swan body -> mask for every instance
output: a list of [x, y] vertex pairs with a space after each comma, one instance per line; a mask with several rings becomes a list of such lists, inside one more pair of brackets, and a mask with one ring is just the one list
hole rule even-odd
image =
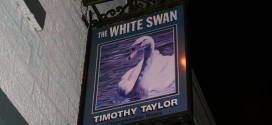
[[175, 68], [174, 55], [169, 56], [165, 56], [161, 55], [159, 51], [154, 49], [154, 41], [152, 37], [148, 36], [145, 36], [138, 38], [132, 46], [132, 51], [130, 55], [129, 59], [134, 57], [138, 52], [139, 51], [143, 50], [144, 52], [144, 57], [136, 66], [129, 70], [122, 76], [121, 80], [118, 84], [118, 92], [121, 96], [128, 97], [132, 99], [139, 99], [149, 97], [150, 93], [154, 91], [161, 92], [159, 91], [164, 91], [170, 86], [175, 84]]

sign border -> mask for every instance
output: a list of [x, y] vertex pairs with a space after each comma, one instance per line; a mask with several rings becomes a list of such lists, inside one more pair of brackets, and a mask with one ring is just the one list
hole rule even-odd
[[[191, 83], [191, 72], [189, 68], [188, 62], [189, 58], [188, 53], [188, 39], [186, 29], [186, 16], [185, 12], [186, 6], [182, 5], [179, 5], [175, 7], [182, 6], [183, 8], [183, 17], [185, 18], [183, 23], [184, 35], [185, 38], [183, 38], [185, 47], [184, 46], [185, 51], [186, 61], [186, 72], [185, 70], [186, 78], [186, 82], [185, 80], [186, 87], [187, 109], [186, 111], [182, 111], [181, 114], [187, 114], [191, 112], [192, 112], [192, 102]], [[176, 57], [175, 58], [176, 65], [176, 69], [180, 67], [180, 64], [178, 63], [179, 59], [178, 54], [176, 54], [176, 53], [180, 52], [178, 50], [179, 47], [178, 42], [179, 38], [177, 29], [178, 29], [176, 25], [175, 27], [175, 32], [173, 32], [174, 36], [176, 37], [173, 46], [174, 44], [175, 53], [174, 53]], [[86, 95], [86, 100], [84, 112], [84, 125], [89, 123], [86, 123], [86, 118], [87, 120], [89, 116], [85, 116], [89, 114], [85, 112], [89, 112], [85, 110], [87, 109], [86, 108], [87, 104], [90, 104], [88, 100], [89, 95]], [[160, 29], [155, 29], [152, 31], [146, 32], [129, 36], [129, 40], [130, 39], [133, 37], [139, 36], [140, 34], [144, 34], [153, 33], [154, 30], [157, 31]], [[88, 73], [88, 82], [87, 89], [89, 85], [90, 87], [90, 81], [92, 81], [90, 78], [91, 75], [97, 75], [97, 66], [96, 67], [96, 73]], [[96, 89], [94, 89], [95, 91], [93, 91], [93, 99], [92, 97], [93, 102], [91, 103], [93, 107], [95, 101], [93, 100], [95, 99], [94, 97], [96, 92]], [[91, 114], [97, 113], [105, 111], [106, 110], [97, 111], [99, 112], [94, 112], [94, 108], [90, 108], [92, 109]], [[156, 98], [152, 98], [151, 101], [156, 100], [162, 99], [160, 98], [154, 97]], [[180, 95], [179, 94], [180, 89], [178, 89], [174, 94]], [[162, 29], [172, 27], [173, 25], [171, 26], [159, 28]], [[96, 46], [97, 48], [102, 44], [107, 44], [105, 43], [101, 43]], [[134, 104], [132, 105], [136, 105], [143, 102], [144, 101], [140, 101], [136, 104]], [[97, 65], [98, 63], [99, 62], [96, 58], [95, 64]], [[179, 75], [179, 71], [175, 70], [178, 75], [176, 77], [180, 76]], [[166, 98], [170, 96], [176, 96], [174, 95], [167, 95], [167, 96], [163, 98]], [[179, 82], [179, 81], [176, 84], [178, 87], [175, 88], [179, 88]], [[111, 42], [117, 41], [117, 39], [110, 41]], [[126, 39], [124, 38], [119, 38], [118, 40], [122, 39]], [[92, 56], [92, 54], [91, 53], [90, 56], [90, 60]], [[97, 86], [97, 84], [93, 84], [93, 86]], [[123, 107], [119, 107], [117, 108], [122, 108], [126, 106], [121, 106]], [[93, 54], [93, 52], [94, 50], [91, 50]], [[147, 102], [151, 100], [147, 100], [146, 102]], [[90, 71], [90, 66], [89, 69], [88, 71]], [[171, 113], [174, 114], [178, 114], [176, 113]], [[151, 120], [149, 119], [144, 119], [147, 120]], [[95, 50], [97, 51], [99, 50], [97, 49]], [[180, 80], [178, 79], [180, 78], [176, 78], [176, 79]], [[89, 93], [91, 92], [87, 92], [87, 94]], [[113, 109], [109, 109], [107, 110], [111, 110]], [[95, 57], [98, 58], [98, 56]], [[156, 13], [158, 12], [153, 12]]]

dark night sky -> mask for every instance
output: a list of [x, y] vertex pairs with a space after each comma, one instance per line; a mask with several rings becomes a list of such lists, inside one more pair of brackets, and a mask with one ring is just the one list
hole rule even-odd
[[268, 10], [269, 6], [261, 1], [237, 0], [189, 0], [189, 13], [188, 20], [190, 29], [189, 30], [189, 37], [191, 64], [199, 81], [209, 106], [218, 125], [272, 125], [271, 115], [272, 109], [272, 84], [272, 47], [269, 42], [272, 42], [269, 38], [271, 31], [267, 24], [269, 23], [268, 19], [271, 15]]

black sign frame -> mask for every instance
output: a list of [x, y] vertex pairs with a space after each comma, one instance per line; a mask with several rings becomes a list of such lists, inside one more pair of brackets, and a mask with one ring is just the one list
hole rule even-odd
[[[186, 5], [184, 4], [180, 5], [178, 5], [183, 7], [182, 8], [184, 20], [183, 24], [184, 34], [184, 52], [186, 55], [186, 86], [187, 91], [186, 89], [187, 98], [186, 96], [187, 103], [187, 107], [186, 111], [178, 112], [167, 114], [167, 117], [176, 116], [180, 117], [182, 116], [186, 116], [187, 118], [192, 115], [192, 104], [191, 76], [191, 72], [189, 64], [190, 64], [189, 61], [190, 60], [188, 54], [188, 39], [186, 23], [187, 23], [185, 17], [186, 19]], [[86, 92], [87, 90], [87, 94], [85, 98], [86, 100], [85, 104], [84, 113], [83, 118], [84, 116], [84, 120], [82, 121], [84, 125], [95, 124], [118, 124], [118, 120], [117, 122], [111, 119], [97, 123], [90, 120], [90, 114], [86, 109], [90, 106], [90, 102], [86, 101], [91, 99], [90, 98], [88, 95], [93, 92], [91, 92], [87, 89], [91, 87], [87, 87]], [[95, 72], [97, 73], [94, 73], [92, 68], [89, 68], [88, 74], [88, 86], [93, 86], [93, 76], [98, 73], [97, 69]], [[96, 37], [98, 38], [98, 36], [95, 36], [93, 32], [99, 33], [93, 30], [89, 30], [91, 31], [88, 33], [93, 35], [89, 35], [89, 42], [91, 38], [92, 43], [94, 41], [93, 38]], [[158, 117], [154, 117], [142, 119], [139, 120], [149, 121], [153, 119], [165, 117], [166, 116], [156, 116]], [[91, 54], [95, 53], [96, 50], [97, 52], [97, 47], [96, 48], [92, 48], [91, 53], [90, 51], [89, 59], [93, 59], [93, 55]], [[91, 60], [86, 61], [91, 65], [99, 63], [99, 61], [94, 61], [88, 62]], [[141, 121], [133, 120], [132, 121], [126, 122], [123, 123], [130, 123], [139, 122]], [[102, 31], [101, 29], [99, 32], [103, 31], [101, 32], [105, 31], [105, 28], [101, 27]], [[138, 31], [134, 32], [137, 34], [141, 34], [142, 31], [136, 32]], [[115, 24], [110, 24], [110, 26], [112, 26], [118, 24], [118, 22]], [[97, 45], [92, 44], [91, 46], [97, 46]], [[158, 13], [158, 11], [156, 11], [153, 13]], [[103, 37], [102, 39], [108, 39], [104, 37]], [[164, 11], [168, 11], [166, 10], [162, 10], [162, 12]], [[153, 100], [151, 99], [147, 100], [148, 101]], [[106, 109], [110, 109], [112, 107], [110, 107]], [[101, 117], [97, 117], [98, 120]], [[179, 6], [175, 6], [174, 8], [178, 7]], [[167, 27], [165, 24], [164, 28]], [[91, 48], [90, 45], [89, 43], [89, 47]], [[178, 60], [180, 59], [176, 59], [174, 60]], [[170, 11], [172, 8], [169, 9]], [[105, 26], [108, 27], [109, 25]], [[97, 28], [94, 29], [97, 30]], [[105, 41], [110, 41], [108, 40], [107, 40]], [[94, 107], [93, 110], [95, 109]], [[83, 113], [82, 109], [81, 110]]]

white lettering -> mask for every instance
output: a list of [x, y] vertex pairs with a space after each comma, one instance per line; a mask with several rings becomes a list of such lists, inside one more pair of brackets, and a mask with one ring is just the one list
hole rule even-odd
[[131, 109], [133, 116], [136, 112], [137, 107], [133, 109]]
[[116, 116], [118, 116], [116, 112], [112, 112], [114, 113], [111, 113], [111, 119], [114, 119], [118, 117]]
[[110, 35], [111, 37], [116, 36], [117, 36], [119, 28], [119, 24], [118, 26], [111, 27], [110, 30]]
[[143, 29], [142, 24], [143, 19], [139, 19], [141, 20], [138, 20], [137, 25], [137, 30], [139, 30]]
[[124, 110], [124, 116], [129, 116], [130, 114], [130, 110]]
[[173, 11], [175, 12], [171, 11], [170, 14], [170, 21], [177, 20], [177, 10]]
[[153, 25], [157, 26], [156, 25], [164, 24], [162, 23], [167, 23], [172, 21], [177, 20], [177, 10], [173, 11], [167, 12], [161, 14], [155, 15], [151, 17], [147, 17], [146, 22], [146, 24], [147, 22], [146, 27], [152, 27]]
[[116, 26], [110, 27], [110, 36], [113, 37], [119, 35], [125, 34], [130, 32], [131, 31], [139, 30], [143, 29], [142, 23], [143, 21], [143, 19], [138, 19], [140, 20], [133, 21], [128, 23], [122, 24]]
[[165, 101], [164, 103], [164, 107], [167, 107], [165, 108], [170, 107], [171, 104], [170, 101]]
[[122, 113], [125, 111], [118, 111], [118, 116], [119, 118], [122, 117]]
[[126, 24], [122, 24], [124, 25], [120, 25], [120, 33], [118, 34], [123, 34], [124, 33], [125, 35], [126, 31]]
[[146, 105], [142, 105], [144, 106], [141, 106], [142, 112], [145, 112]]
[[162, 13], [161, 15], [153, 16], [154, 25], [157, 25], [162, 23], [162, 19], [163, 15]]
[[163, 23], [168, 22], [169, 22], [169, 17], [168, 13], [164, 13], [163, 19]]
[[109, 116], [111, 116], [109, 112], [107, 115], [102, 115], [102, 121], [110, 120], [111, 117]]
[[177, 99], [172, 99], [171, 102], [172, 106], [177, 106], [178, 104], [178, 103]]
[[158, 103], [154, 103], [156, 104], [151, 104], [153, 110], [155, 110]]
[[96, 123], [97, 121], [98, 123], [98, 117], [100, 116], [95, 116], [94, 118]]
[[137, 21], [132, 21], [131, 23], [132, 27], [132, 31], [135, 31], [135, 23], [136, 25]]
[[178, 104], [177, 99], [173, 99], [171, 100], [167, 100], [162, 103], [160, 102], [152, 104], [146, 105], [141, 106], [142, 112], [154, 111], [155, 110], [160, 109], [167, 108], [175, 106], [179, 105]]
[[147, 26], [148, 27], [152, 27], [153, 23], [152, 21], [152, 17], [148, 17], [146, 21], [147, 23], [146, 27]]
[[137, 107], [129, 109], [116, 112], [109, 113], [96, 116], [93, 117], [94, 119], [95, 124], [97, 122], [101, 122], [111, 120], [122, 117], [130, 116], [131, 114], [134, 115], [136, 113]]

